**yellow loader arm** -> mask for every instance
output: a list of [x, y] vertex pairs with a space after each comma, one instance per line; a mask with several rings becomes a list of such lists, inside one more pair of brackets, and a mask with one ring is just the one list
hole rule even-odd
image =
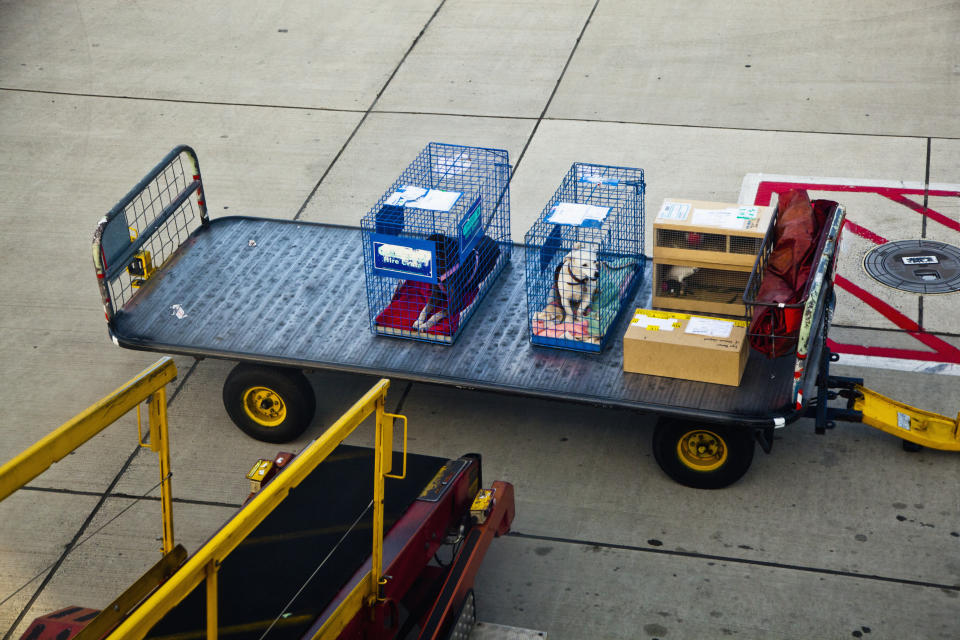
[[856, 385], [853, 390], [857, 391], [852, 409], [862, 412], [862, 422], [905, 440], [933, 449], [953, 451], [960, 451], [960, 430], [958, 426], [960, 415], [955, 419], [939, 414], [919, 409], [884, 396], [860, 385]]

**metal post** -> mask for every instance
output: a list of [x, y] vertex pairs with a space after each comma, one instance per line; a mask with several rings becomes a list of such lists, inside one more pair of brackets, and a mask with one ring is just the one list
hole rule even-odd
[[834, 424], [828, 417], [828, 405], [830, 397], [829, 382], [829, 366], [831, 359], [831, 352], [824, 339], [817, 381], [817, 403], [815, 425], [815, 433], [821, 435], [825, 433], [826, 429], [833, 428]]
[[166, 388], [160, 388], [148, 398], [149, 408], [149, 424], [151, 443], [151, 449], [157, 452], [159, 456], [159, 460], [162, 519], [163, 532], [162, 537], [162, 550], [165, 555], [175, 547], [173, 524], [172, 493], [172, 484], [170, 474], [170, 459], [166, 405]]
[[205, 565], [206, 601], [206, 622], [207, 640], [217, 640], [218, 634], [218, 563], [216, 559], [212, 559]]
[[392, 469], [392, 418], [388, 419], [384, 409], [386, 394], [385, 392], [377, 398], [375, 420], [375, 452], [373, 520], [373, 539], [371, 565], [371, 585], [373, 594], [369, 603], [372, 607], [381, 594], [383, 554], [383, 547], [385, 475], [390, 473]]

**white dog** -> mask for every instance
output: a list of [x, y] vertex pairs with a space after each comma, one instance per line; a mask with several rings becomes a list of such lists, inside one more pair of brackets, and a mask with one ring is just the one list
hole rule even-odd
[[599, 273], [598, 247], [594, 244], [582, 244], [578, 242], [574, 244], [555, 270], [553, 296], [545, 309], [534, 315], [534, 319], [552, 323], [575, 322], [585, 317], [597, 290]]

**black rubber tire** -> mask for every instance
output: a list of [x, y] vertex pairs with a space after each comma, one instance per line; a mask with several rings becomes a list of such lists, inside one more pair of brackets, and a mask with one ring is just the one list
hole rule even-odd
[[[312, 422], [316, 409], [316, 399], [311, 385], [303, 373], [299, 370], [241, 363], [231, 371], [223, 385], [223, 401], [225, 409], [234, 423], [249, 436], [260, 441], [275, 443], [285, 443], [299, 437]], [[267, 410], [272, 406], [283, 407], [269, 425], [256, 421], [253, 412], [244, 405], [258, 387], [274, 400], [264, 400]], [[277, 398], [283, 403], [276, 406]]]
[[[755, 447], [755, 437], [752, 429], [698, 423], [661, 417], [655, 429], [653, 439], [654, 456], [662, 470], [673, 480], [688, 487], [703, 489], [718, 489], [726, 487], [743, 477], [751, 465]], [[712, 444], [721, 446], [726, 453], [710, 465], [705, 462], [702, 471], [682, 459], [679, 450], [679, 445], [682, 439], [696, 438], [698, 433], [707, 438]]]
[[903, 439], [901, 439], [901, 443], [902, 449], [906, 452], [914, 453], [922, 450], [923, 446], [917, 443]]

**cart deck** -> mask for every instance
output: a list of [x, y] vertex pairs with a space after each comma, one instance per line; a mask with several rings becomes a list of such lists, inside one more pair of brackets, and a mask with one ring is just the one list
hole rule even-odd
[[[622, 371], [622, 342], [616, 338], [600, 355], [531, 346], [528, 336], [523, 268], [514, 257], [490, 289], [455, 345], [449, 346], [372, 335], [367, 313], [360, 229], [279, 219], [228, 217], [213, 219], [192, 233], [165, 263], [116, 314], [111, 325], [115, 340], [126, 348], [316, 369], [341, 370], [396, 378], [656, 412], [663, 415], [769, 427], [796, 416], [791, 395], [795, 357], [770, 359], [752, 352], [740, 387], [735, 387], [628, 373]], [[647, 277], [627, 309], [649, 306], [651, 291]], [[816, 371], [821, 348], [811, 344], [807, 371]], [[629, 314], [623, 314], [614, 328], [622, 336]], [[813, 341], [822, 341], [819, 330]]]

